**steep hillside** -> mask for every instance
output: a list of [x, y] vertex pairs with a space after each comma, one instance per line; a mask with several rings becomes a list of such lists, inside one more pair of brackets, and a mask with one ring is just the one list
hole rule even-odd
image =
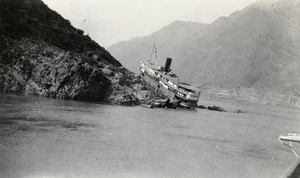
[[[1, 7], [0, 66], [0, 93], [32, 94], [56, 98], [100, 101], [105, 100], [109, 101], [113, 100], [112, 95], [116, 96], [120, 93], [126, 93], [130, 81], [134, 78], [134, 74], [128, 71], [103, 48], [87, 36], [83, 35], [83, 31], [72, 27], [69, 21], [63, 18], [58, 14], [50, 9], [40, 0], [1, 0]], [[117, 96], [121, 98], [124, 96]]]
[[[270, 4], [262, 4], [258, 2], [241, 11], [234, 14], [227, 18], [220, 18], [203, 31], [198, 34], [198, 38], [196, 43], [197, 49], [190, 58], [189, 63], [204, 63], [206, 66], [194, 65], [190, 66], [197, 66], [194, 70], [198, 69], [201, 79], [194, 81], [200, 84], [204, 81], [208, 82], [212, 85], [223, 86], [245, 86], [249, 87], [254, 85], [264, 87], [266, 82], [260, 83], [267, 78], [277, 81], [280, 77], [280, 73], [290, 64], [298, 60], [299, 52], [297, 46], [299, 43], [299, 36], [295, 37], [299, 32], [299, 20], [294, 23], [289, 23], [293, 19], [299, 19], [300, 15], [292, 12], [299, 12], [300, 6], [296, 6], [290, 2], [284, 0], [284, 3]], [[207, 66], [216, 67], [210, 70]], [[207, 74], [212, 77], [207, 79]], [[197, 55], [197, 59], [192, 57]], [[201, 71], [205, 71], [201, 76]], [[188, 74], [188, 79], [192, 76]], [[213, 55], [208, 57], [206, 54]]]
[[[299, 98], [300, 80], [300, 40], [300, 5], [297, 1], [289, 0], [282, 1], [276, 0], [260, 0], [240, 11], [234, 13], [228, 17], [222, 17], [201, 29], [194, 31], [185, 31], [184, 35], [175, 34], [169, 38], [168, 44], [157, 44], [159, 50], [162, 54], [162, 60], [167, 56], [173, 57], [172, 69], [184, 80], [196, 84], [210, 95], [214, 94], [219, 97], [233, 98], [256, 102], [285, 105], [300, 106]], [[137, 64], [137, 59], [144, 59], [138, 50], [143, 50], [143, 53], [147, 53], [139, 46], [143, 45], [147, 47], [152, 44], [148, 41], [156, 41], [152, 36], [142, 38], [147, 39], [147, 46], [141, 39], [124, 42], [120, 46], [117, 44], [107, 49], [121, 62], [132, 60]], [[114, 51], [117, 48], [122, 48], [121, 54]], [[178, 36], [184, 36], [184, 39], [177, 41]], [[164, 34], [172, 34], [169, 32], [164, 32]], [[163, 32], [157, 31], [158, 34]]]

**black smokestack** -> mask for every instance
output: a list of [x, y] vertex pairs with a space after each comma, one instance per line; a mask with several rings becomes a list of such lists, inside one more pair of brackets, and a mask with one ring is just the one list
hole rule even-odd
[[170, 70], [170, 68], [172, 60], [171, 58], [167, 58], [166, 61], [164, 69], [165, 72], [169, 72]]

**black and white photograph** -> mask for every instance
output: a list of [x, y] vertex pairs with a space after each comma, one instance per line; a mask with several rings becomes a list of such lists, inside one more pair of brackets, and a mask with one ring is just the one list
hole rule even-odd
[[277, 178], [300, 178], [300, 0], [30, 0], [0, 0], [0, 178]]

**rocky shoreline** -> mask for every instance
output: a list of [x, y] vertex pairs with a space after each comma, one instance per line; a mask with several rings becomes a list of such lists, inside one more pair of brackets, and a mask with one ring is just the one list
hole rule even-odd
[[[135, 103], [135, 99], [132, 95], [133, 90], [131, 87], [137, 82], [137, 77], [131, 72], [121, 66], [115, 66], [105, 61], [99, 59], [98, 53], [88, 52], [75, 55], [70, 52], [62, 51], [54, 47], [49, 46], [43, 41], [25, 38], [20, 40], [11, 42], [12, 44], [9, 49], [1, 53], [5, 55], [10, 59], [8, 64], [0, 64], [0, 89], [1, 93], [11, 93], [29, 95], [36, 95], [60, 99], [88, 100], [95, 101], [103, 101], [121, 104], [127, 102], [131, 102]], [[121, 100], [125, 97], [125, 101]]]

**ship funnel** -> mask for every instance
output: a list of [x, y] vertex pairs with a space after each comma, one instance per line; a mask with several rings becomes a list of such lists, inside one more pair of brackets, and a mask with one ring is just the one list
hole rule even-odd
[[169, 72], [170, 70], [170, 68], [172, 60], [171, 58], [167, 58], [166, 61], [164, 69], [165, 72]]

